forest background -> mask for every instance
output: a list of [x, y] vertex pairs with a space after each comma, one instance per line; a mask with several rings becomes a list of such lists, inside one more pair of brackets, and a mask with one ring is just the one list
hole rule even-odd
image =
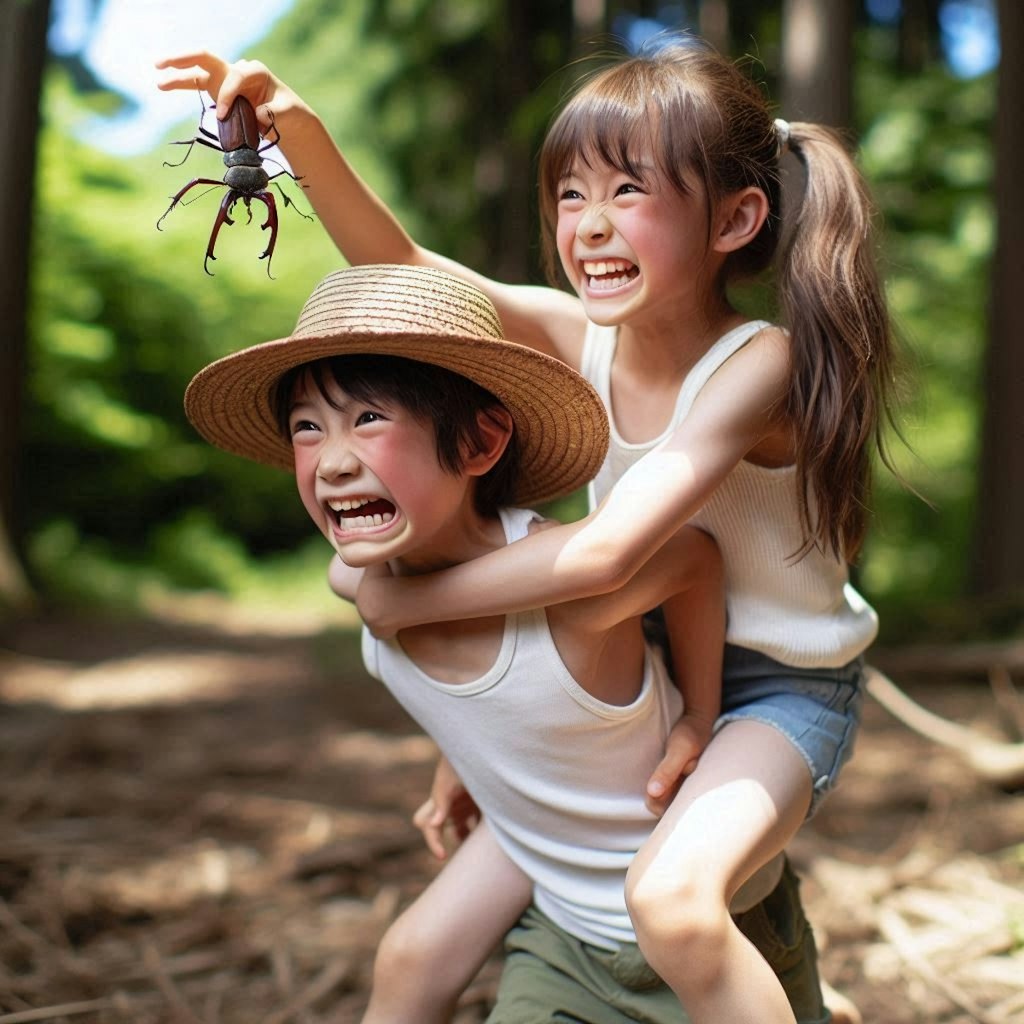
[[[685, 27], [706, 35], [763, 81], [783, 117], [825, 120], [847, 130], [879, 201], [883, 271], [906, 358], [905, 393], [892, 450], [909, 488], [880, 473], [874, 521], [857, 582], [882, 612], [883, 639], [1003, 637], [1020, 629], [1024, 575], [1020, 405], [1012, 392], [1023, 334], [1007, 321], [1014, 261], [998, 228], [1018, 205], [996, 181], [1012, 181], [1018, 143], [999, 142], [997, 88], [1014, 89], [1007, 53], [1021, 34], [1019, 5], [927, 0], [852, 2], [556, 3], [295, 0], [246, 55], [261, 58], [318, 110], [343, 150], [419, 241], [501, 279], [539, 280], [533, 161], [551, 113], [589, 58], [664, 28]], [[204, 275], [202, 256], [221, 191], [175, 209], [158, 234], [154, 226], [174, 192], [192, 177], [222, 175], [219, 156], [197, 147], [183, 167], [167, 167], [182, 151], [165, 143], [193, 137], [200, 109], [150, 149], [124, 157], [103, 148], [104, 135], [139, 97], [120, 95], [97, 78], [80, 49], [44, 50], [50, 5], [33, 0], [4, 0], [5, 80], [4, 215], [5, 341], [0, 418], [0, 506], [6, 538], [1, 587], [9, 610], [39, 604], [156, 613], [209, 589], [289, 616], [327, 610], [326, 549], [308, 527], [289, 478], [210, 449], [192, 432], [181, 411], [182, 390], [197, 367], [235, 348], [287, 334], [311, 286], [343, 262], [321, 228], [283, 209], [272, 280], [267, 276], [257, 218], [221, 232], [214, 278]], [[964, 75], [952, 59], [965, 31], [980, 20], [994, 50], [1002, 32], [1003, 68]], [[741, 297], [753, 312], [771, 312], [762, 286]], [[100, 18], [105, 0], [82, 0], [86, 20]], [[39, 119], [24, 86], [40, 81]], [[556, 509], [571, 518], [583, 511], [579, 498]]]
[[[788, 120], [818, 120], [844, 128], [879, 201], [881, 263], [903, 350], [905, 396], [891, 448], [908, 487], [881, 472], [857, 583], [881, 613], [883, 642], [870, 657], [919, 703], [871, 687], [857, 750], [839, 789], [789, 847], [828, 980], [854, 999], [866, 1021], [890, 1024], [1024, 1024], [1024, 699], [1012, 683], [1024, 665], [1024, 305], [1018, 300], [1024, 264], [1024, 3], [1006, 0], [329, 0], [0, 0], [0, 850], [0, 1024], [289, 1024], [356, 1024], [365, 1008], [379, 936], [438, 871], [410, 820], [428, 786], [437, 751], [361, 665], [355, 613], [326, 590], [327, 547], [310, 526], [287, 476], [211, 449], [182, 416], [182, 392], [195, 370], [228, 351], [287, 334], [313, 285], [343, 262], [320, 226], [283, 209], [272, 280], [260, 259], [262, 209], [221, 232], [211, 279], [202, 264], [222, 188], [178, 207], [155, 229], [172, 196], [193, 177], [222, 177], [220, 156], [199, 146], [176, 168], [201, 116], [197, 95], [158, 93], [153, 58], [194, 45], [263, 60], [317, 108], [342, 149], [418, 240], [503, 280], [539, 281], [534, 158], [552, 111], [593, 57], [675, 27], [695, 30], [747, 65]], [[495, 955], [460, 1002], [455, 1024], [479, 1024], [489, 1013], [502, 964]], [[738, 296], [750, 313], [772, 314], [765, 280]], [[584, 509], [579, 495], [555, 509], [569, 519]], [[799, 189], [799, 165], [785, 161], [790, 195]]]

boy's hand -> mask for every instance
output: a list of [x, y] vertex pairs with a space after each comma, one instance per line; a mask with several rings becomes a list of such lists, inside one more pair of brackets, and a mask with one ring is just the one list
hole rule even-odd
[[275, 119], [295, 108], [305, 106], [298, 96], [258, 61], [240, 60], [231, 64], [205, 50], [163, 58], [156, 63], [158, 69], [176, 69], [157, 84], [160, 90], [203, 89], [217, 101], [216, 115], [220, 120], [226, 116], [236, 95], [245, 95], [256, 110], [261, 129], [267, 131]]
[[648, 810], [659, 817], [664, 813], [683, 781], [695, 770], [700, 755], [711, 739], [714, 723], [714, 718], [684, 713], [678, 720], [667, 738], [665, 755], [652, 774], [647, 784], [645, 802]]
[[446, 826], [450, 828], [456, 840], [456, 845], [464, 840], [480, 820], [479, 809], [446, 758], [442, 756], [436, 768], [429, 798], [418, 808], [413, 817], [413, 822], [423, 833], [426, 844], [432, 853], [440, 860], [447, 859], [448, 852], [444, 839]]

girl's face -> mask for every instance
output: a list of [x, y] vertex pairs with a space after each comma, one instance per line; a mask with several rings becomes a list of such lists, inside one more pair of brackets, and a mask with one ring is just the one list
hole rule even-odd
[[308, 374], [298, 380], [289, 418], [298, 489], [306, 510], [346, 564], [357, 568], [389, 561], [395, 570], [416, 571], [419, 566], [431, 567], [435, 559], [445, 563], [453, 536], [458, 536], [459, 512], [471, 503], [466, 477], [446, 472], [438, 460], [433, 426], [414, 417], [397, 403], [380, 400], [357, 401], [331, 380], [326, 383], [329, 401]]
[[582, 301], [589, 320], [606, 325], [657, 323], [659, 319], [690, 315], [706, 286], [707, 276], [713, 269], [707, 248], [708, 227], [703, 190], [695, 188], [691, 195], [682, 195], [666, 181], [649, 156], [635, 161], [642, 177], [633, 176], [595, 157], [587, 161], [580, 157], [560, 184], [557, 208], [556, 244], [563, 269]]

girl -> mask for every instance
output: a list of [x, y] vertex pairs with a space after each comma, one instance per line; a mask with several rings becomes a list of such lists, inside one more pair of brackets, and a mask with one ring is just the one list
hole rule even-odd
[[[540, 157], [541, 204], [549, 262], [558, 261], [574, 291], [497, 284], [416, 245], [348, 166], [307, 107], [258, 63], [226, 64], [202, 53], [175, 58], [163, 64], [181, 69], [163, 88], [208, 88], [222, 113], [238, 91], [275, 117], [294, 167], [326, 227], [350, 262], [416, 262], [449, 269], [481, 287], [494, 300], [509, 334], [580, 369], [601, 392], [612, 418], [612, 449], [591, 490], [592, 514], [433, 577], [367, 580], [360, 593], [359, 610], [381, 636], [430, 619], [509, 613], [611, 591], [628, 579], [686, 522], [700, 526], [717, 539], [725, 563], [728, 626], [721, 714], [682, 716], [648, 793], [663, 801], [680, 773], [687, 779], [629, 870], [627, 897], [641, 949], [696, 1022], [792, 1022], [795, 1018], [778, 979], [731, 919], [728, 904], [741, 885], [776, 857], [829, 788], [849, 754], [860, 713], [862, 654], [878, 629], [875, 615], [846, 579], [865, 530], [871, 449], [878, 446], [888, 400], [892, 346], [887, 312], [872, 258], [869, 204], [861, 177], [837, 137], [824, 127], [774, 121], [760, 92], [732, 64], [690, 39], [603, 70], [578, 89], [552, 125]], [[729, 303], [728, 284], [771, 265], [780, 235], [779, 157], [789, 149], [806, 170], [806, 189], [776, 268], [783, 327], [748, 320]]]

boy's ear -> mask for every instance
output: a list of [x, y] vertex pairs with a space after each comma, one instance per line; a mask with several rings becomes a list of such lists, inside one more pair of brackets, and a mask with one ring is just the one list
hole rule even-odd
[[463, 469], [469, 476], [483, 476], [496, 464], [501, 457], [512, 435], [514, 427], [510, 413], [503, 406], [493, 406], [488, 409], [477, 411], [477, 423], [482, 446], [478, 451], [467, 455], [464, 460]]
[[761, 230], [769, 211], [769, 205], [765, 193], [759, 188], [751, 186], [728, 196], [721, 205], [719, 213], [718, 230], [713, 242], [714, 251], [724, 253], [736, 251], [751, 242]]

